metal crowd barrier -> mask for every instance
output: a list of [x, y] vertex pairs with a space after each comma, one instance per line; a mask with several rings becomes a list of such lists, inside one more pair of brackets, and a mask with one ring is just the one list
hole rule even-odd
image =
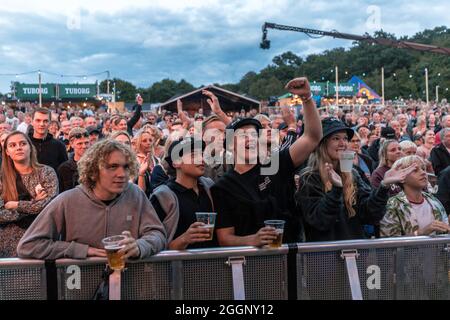
[[[413, 237], [331, 242], [290, 244], [277, 249], [258, 249], [250, 247], [216, 248], [205, 250], [165, 251], [146, 260], [128, 262], [121, 276], [121, 299], [128, 300], [233, 300], [262, 300], [307, 299], [328, 300], [359, 299], [370, 300], [418, 299], [450, 299], [450, 237]], [[50, 273], [43, 261], [11, 259], [0, 259], [0, 300], [11, 299], [42, 299], [51, 298], [49, 286], [55, 286], [56, 298], [62, 300], [91, 299], [100, 282], [106, 259], [95, 258], [84, 260], [58, 260]], [[49, 279], [55, 277], [54, 285]]]
[[[240, 247], [238, 248], [216, 248], [205, 250], [167, 251], [161, 253], [146, 260], [135, 262], [127, 262], [126, 269], [122, 274], [121, 289], [121, 299], [142, 300], [146, 299], [157, 300], [225, 300], [240, 299], [265, 300], [278, 300], [287, 299], [287, 248], [261, 250], [251, 247]], [[67, 300], [78, 299], [90, 299], [101, 281], [101, 274], [105, 267], [106, 260], [101, 259], [90, 259], [85, 261], [65, 260], [59, 260], [56, 264], [58, 279], [58, 298]], [[81, 271], [81, 289], [74, 289], [70, 283], [73, 269], [68, 269], [75, 264], [79, 266]]]
[[0, 259], [0, 300], [47, 300], [46, 270], [44, 261], [34, 260], [10, 259]]
[[449, 300], [450, 272], [449, 258], [450, 236], [439, 237], [411, 237], [365, 240], [300, 244], [297, 259], [297, 293], [299, 299], [341, 300], [345, 299], [384, 300]]

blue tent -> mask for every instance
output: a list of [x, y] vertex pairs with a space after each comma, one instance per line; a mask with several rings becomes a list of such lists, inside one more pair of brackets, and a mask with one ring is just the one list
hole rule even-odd
[[381, 97], [360, 78], [356, 76], [353, 76], [349, 81], [349, 83], [355, 84], [358, 88], [357, 97], [365, 97], [369, 99], [370, 100], [381, 100]]

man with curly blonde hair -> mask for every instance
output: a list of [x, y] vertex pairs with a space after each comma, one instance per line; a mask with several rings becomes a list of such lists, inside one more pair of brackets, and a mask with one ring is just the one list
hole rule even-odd
[[91, 256], [107, 257], [101, 242], [103, 238], [114, 235], [123, 234], [128, 237], [122, 241], [123, 248], [121, 250], [124, 259], [131, 258], [144, 258], [163, 250], [167, 243], [165, 230], [148, 199], [139, 187], [129, 182], [130, 178], [136, 175], [138, 166], [136, 158], [130, 148], [117, 141], [107, 139], [92, 146], [83, 156], [78, 163], [80, 185], [73, 189], [61, 194], [44, 209], [22, 238], [18, 246], [18, 253], [20, 257], [44, 259], [73, 258], [82, 259]]

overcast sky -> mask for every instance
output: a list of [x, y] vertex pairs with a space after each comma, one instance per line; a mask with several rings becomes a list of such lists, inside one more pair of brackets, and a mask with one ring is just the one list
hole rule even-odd
[[[269, 30], [268, 38], [273, 42], [270, 50], [259, 50], [262, 25], [265, 21], [323, 30], [335, 30], [348, 33], [361, 34], [379, 29], [398, 35], [412, 35], [424, 29], [450, 24], [449, 0], [417, 1], [390, 0], [385, 1], [342, 0], [333, 2], [320, 0], [271, 1], [267, 0], [231, 0], [223, 1], [193, 0], [137, 0], [129, 1], [107, 0], [40, 1], [1, 0], [0, 17], [0, 73], [19, 73], [41, 69], [61, 74], [87, 74], [110, 70], [111, 76], [128, 80], [138, 86], [145, 87], [164, 78], [177, 80], [184, 79], [197, 86], [204, 84], [237, 82], [247, 71], [259, 71], [270, 63], [273, 56], [289, 50], [302, 56], [341, 46], [347, 47], [351, 45], [350, 41], [329, 38], [311, 39], [304, 34]], [[0, 76], [0, 92], [8, 91], [11, 80], [23, 82], [37, 82], [37, 75], [23, 76]], [[63, 78], [44, 74], [43, 82], [92, 82], [105, 79], [106, 74], [85, 79]]]

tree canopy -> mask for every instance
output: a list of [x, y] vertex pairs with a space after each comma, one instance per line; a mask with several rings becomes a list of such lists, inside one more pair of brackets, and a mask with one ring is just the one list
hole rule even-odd
[[[335, 81], [335, 66], [339, 66], [339, 78], [341, 82], [347, 81], [354, 75], [358, 76], [376, 91], [381, 94], [381, 66], [385, 71], [385, 93], [386, 99], [404, 98], [425, 99], [425, 89], [424, 70], [428, 67], [429, 77], [430, 99], [433, 99], [436, 86], [439, 86], [439, 98], [450, 98], [450, 57], [442, 55], [370, 44], [365, 42], [354, 42], [349, 49], [335, 48], [319, 54], [312, 54], [304, 58], [290, 51], [275, 56], [270, 64], [258, 72], [250, 71], [246, 72], [239, 82], [217, 85], [229, 90], [258, 99], [265, 100], [272, 96], [282, 95], [285, 91], [284, 86], [290, 79], [300, 76], [306, 76], [312, 81]], [[116, 79], [116, 90], [120, 92], [121, 100], [129, 101], [134, 100], [136, 92], [140, 92], [146, 102], [161, 102], [196, 89], [193, 85], [184, 80], [177, 82], [170, 79], [164, 79], [151, 85], [147, 88], [137, 88], [127, 81]], [[374, 37], [379, 37], [410, 41], [444, 47], [450, 47], [450, 29], [444, 26], [420, 32], [411, 37], [396, 38], [395, 35], [380, 31], [375, 32]], [[107, 86], [104, 80], [101, 84], [102, 91]]]

